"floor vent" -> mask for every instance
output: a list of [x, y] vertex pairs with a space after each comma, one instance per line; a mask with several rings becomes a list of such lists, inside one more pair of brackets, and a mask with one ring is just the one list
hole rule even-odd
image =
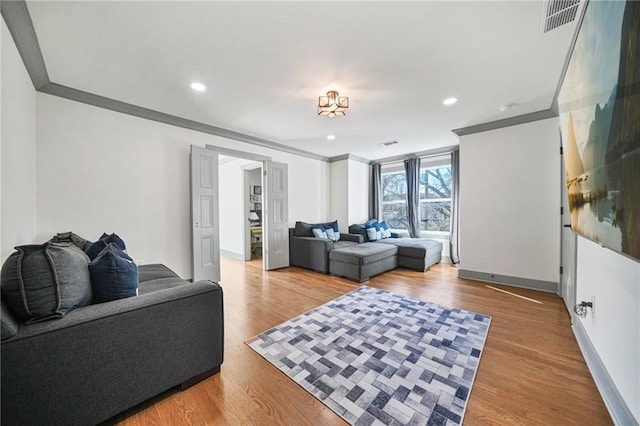
[[541, 25], [541, 33], [546, 33], [559, 27], [574, 21], [578, 15], [580, 0], [545, 0], [543, 3], [543, 13]]

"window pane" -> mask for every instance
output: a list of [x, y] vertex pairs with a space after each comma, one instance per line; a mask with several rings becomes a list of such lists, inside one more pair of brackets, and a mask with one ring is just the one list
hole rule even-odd
[[421, 230], [430, 231], [438, 231], [449, 232], [450, 226], [451, 204], [449, 200], [445, 202], [420, 202]]
[[451, 198], [451, 167], [440, 167], [442, 168], [428, 169], [421, 170], [420, 181], [420, 199], [426, 199]]
[[386, 220], [389, 225], [391, 229], [407, 229], [407, 222], [406, 203], [383, 203], [383, 220]]
[[383, 201], [398, 201], [405, 200], [407, 191], [406, 178], [404, 173], [395, 173], [391, 174], [382, 174], [382, 187]]

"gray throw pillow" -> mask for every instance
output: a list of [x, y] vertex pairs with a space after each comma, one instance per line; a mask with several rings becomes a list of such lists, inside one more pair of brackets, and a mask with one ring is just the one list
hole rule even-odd
[[58, 233], [53, 237], [51, 238], [50, 242], [59, 243], [71, 243], [82, 250], [85, 251], [94, 243], [87, 240], [72, 232], [65, 232], [63, 233]]
[[13, 253], [5, 262], [0, 273], [1, 279], [1, 289], [3, 301], [19, 322], [32, 323], [60, 317], [73, 308], [89, 304], [92, 298], [90, 278], [88, 267], [89, 259], [83, 251], [71, 243], [56, 243], [48, 242], [42, 245], [29, 245], [16, 247], [17, 252]]

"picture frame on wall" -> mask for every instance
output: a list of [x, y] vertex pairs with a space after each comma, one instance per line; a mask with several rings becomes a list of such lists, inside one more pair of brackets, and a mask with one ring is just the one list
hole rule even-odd
[[262, 193], [261, 186], [253, 186], [253, 193], [256, 194], [261, 195]]
[[260, 195], [252, 194], [250, 196], [250, 202], [253, 203], [257, 203], [261, 202], [261, 197]]
[[254, 208], [256, 210], [262, 210], [262, 204], [260, 203], [255, 203]]

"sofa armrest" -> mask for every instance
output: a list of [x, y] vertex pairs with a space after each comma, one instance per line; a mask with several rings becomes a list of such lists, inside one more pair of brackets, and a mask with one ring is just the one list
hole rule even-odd
[[363, 236], [359, 234], [350, 234], [341, 233], [340, 236], [340, 240], [347, 241], [355, 242], [359, 244], [364, 243], [364, 236]]
[[323, 239], [312, 237], [300, 237], [290, 236], [289, 241], [290, 265], [302, 267], [323, 273], [328, 273], [328, 254], [333, 248], [334, 242], [328, 239]]
[[206, 281], [201, 281], [116, 301], [82, 307], [71, 311], [64, 318], [20, 327], [18, 334], [1, 345], [2, 369], [2, 387], [12, 392], [2, 392], [2, 423], [13, 424], [96, 424], [196, 376], [219, 367], [223, 360], [224, 338], [223, 293], [219, 285]]

